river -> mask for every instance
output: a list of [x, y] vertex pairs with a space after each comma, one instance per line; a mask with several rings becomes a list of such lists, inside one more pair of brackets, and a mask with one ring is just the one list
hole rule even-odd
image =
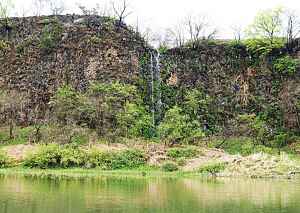
[[127, 212], [249, 212], [300, 212], [300, 182], [296, 180], [242, 179], [232, 179], [228, 178], [220, 179], [176, 178], [154, 178], [156, 179], [122, 177], [118, 178], [105, 177], [94, 179], [57, 179], [31, 178], [12, 176], [2, 176], [0, 179], [0, 212], [10, 212], [14, 213], [23, 212], [39, 213], [58, 212]]

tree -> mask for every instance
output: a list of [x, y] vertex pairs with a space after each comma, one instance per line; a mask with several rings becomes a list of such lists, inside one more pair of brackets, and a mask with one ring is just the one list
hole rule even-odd
[[233, 31], [234, 39], [238, 41], [240, 41], [242, 37], [242, 32], [244, 31], [242, 25], [240, 24], [234, 24], [236, 25], [232, 25], [231, 28]]
[[194, 48], [198, 42], [202, 39], [203, 39], [207, 40], [212, 39], [218, 34], [219, 30], [217, 27], [211, 28], [213, 24], [209, 18], [206, 13], [198, 14], [199, 15], [194, 15], [191, 13], [187, 14], [186, 15], [183, 22], [187, 28], [188, 33], [190, 38], [190, 40]]
[[178, 23], [174, 25], [174, 27], [170, 29], [173, 35], [172, 38], [173, 36], [173, 46], [183, 46], [185, 42], [185, 30], [184, 23], [181, 21], [178, 22]]
[[137, 35], [137, 36], [139, 35], [143, 38], [146, 43], [150, 43], [154, 42], [155, 38], [154, 33], [151, 26], [151, 21], [147, 20], [142, 20], [137, 16], [134, 22], [131, 24], [134, 28]]
[[174, 106], [174, 107], [168, 110], [165, 115], [162, 121], [157, 128], [160, 139], [164, 141], [165, 143], [170, 142], [174, 144], [175, 143], [184, 143], [186, 144], [193, 141], [197, 138], [201, 138], [205, 136], [202, 132], [200, 125], [196, 120], [190, 121], [190, 117], [188, 115], [184, 114], [183, 115], [183, 111], [180, 107]]
[[124, 109], [123, 113], [116, 114], [118, 122], [118, 127], [126, 137], [130, 136], [134, 137], [138, 137], [151, 138], [153, 135], [153, 129], [154, 127], [151, 121], [151, 117], [150, 116], [146, 111], [144, 106], [133, 103], [127, 102], [124, 107]]
[[33, 0], [32, 2], [33, 8], [33, 12], [34, 16], [39, 16], [41, 15], [47, 1], [48, 0]]
[[25, 5], [27, 6], [23, 5], [21, 8], [21, 13], [23, 18], [25, 18], [30, 10], [31, 10], [31, 6], [29, 5], [30, 6]]
[[24, 114], [25, 108], [28, 105], [29, 101], [29, 97], [27, 93], [14, 90], [7, 90], [9, 91], [4, 91], [0, 100], [0, 111], [3, 116], [5, 121], [10, 125], [10, 138], [12, 138], [13, 130], [14, 125], [16, 125], [16, 123], [24, 118]]
[[248, 50], [251, 50], [255, 52], [259, 52], [261, 57], [265, 56], [274, 49], [284, 48], [285, 39], [281, 37], [283, 36], [282, 16], [284, 12], [284, 8], [280, 6], [273, 10], [271, 9], [267, 9], [257, 15], [254, 19], [254, 23], [250, 25], [245, 31], [246, 36], [251, 37], [245, 41]]
[[108, 4], [104, 4], [104, 3], [100, 5], [97, 2], [96, 7], [98, 15], [103, 16], [112, 17], [113, 15], [113, 11], [111, 10], [113, 10]]
[[111, 1], [112, 6], [114, 11], [116, 15], [118, 20], [120, 25], [122, 21], [125, 21], [123, 20], [133, 12], [127, 10], [131, 7], [130, 6], [127, 1], [128, 0], [121, 0], [117, 2], [115, 1]]
[[62, 0], [49, 0], [48, 2], [49, 8], [53, 16], [54, 15], [61, 15], [67, 8], [66, 1]]
[[300, 19], [299, 15], [296, 10], [287, 10], [286, 13], [287, 23], [286, 27], [287, 33], [287, 39], [288, 43], [292, 43], [295, 38], [299, 35], [300, 31]]
[[36, 135], [35, 133], [36, 138], [36, 142], [38, 142], [40, 138], [39, 132], [42, 126], [44, 126], [48, 123], [51, 123], [50, 111], [46, 104], [41, 100], [37, 100], [34, 107], [33, 108], [29, 110], [28, 121], [29, 119], [30, 125], [34, 126], [36, 130]]
[[166, 29], [157, 30], [154, 34], [153, 32], [152, 42], [155, 46], [162, 47], [170, 47], [172, 43], [173, 38], [173, 34], [169, 27]]
[[14, 9], [14, 5], [11, 0], [1, 0], [0, 3], [0, 24], [6, 28], [7, 30], [11, 29], [11, 25], [9, 24], [9, 20], [8, 20], [10, 12], [11, 12], [11, 9]]

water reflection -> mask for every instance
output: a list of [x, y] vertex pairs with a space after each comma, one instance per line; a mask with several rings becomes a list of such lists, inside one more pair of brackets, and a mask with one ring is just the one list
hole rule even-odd
[[299, 212], [300, 208], [300, 203], [297, 202], [300, 196], [300, 185], [299, 181], [285, 180], [219, 179], [213, 180], [189, 179], [185, 178], [179, 179], [138, 179], [118, 178], [82, 179], [70, 180], [66, 179], [56, 180], [50, 180], [38, 178], [34, 179], [14, 177], [0, 177], [0, 212], [240, 212], [244, 211], [249, 212]]

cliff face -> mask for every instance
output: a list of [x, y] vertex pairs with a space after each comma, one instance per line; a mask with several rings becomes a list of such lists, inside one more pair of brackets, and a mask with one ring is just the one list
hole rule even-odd
[[[247, 51], [245, 46], [236, 42], [223, 44], [212, 42], [204, 42], [193, 49], [186, 47], [170, 49], [162, 53], [157, 58], [157, 52], [145, 44], [142, 39], [123, 23], [105, 17], [93, 16], [88, 17], [73, 15], [54, 17], [50, 16], [44, 17], [12, 18], [10, 22], [13, 27], [9, 30], [3, 27], [0, 28], [0, 85], [2, 89], [11, 88], [22, 90], [28, 90], [46, 102], [61, 84], [69, 84], [77, 90], [85, 91], [91, 83], [102, 82], [120, 81], [137, 85], [143, 95], [144, 103], [156, 109], [156, 115], [159, 120], [166, 110], [174, 105], [183, 103], [185, 90], [197, 89], [203, 92], [212, 99], [211, 104], [215, 112], [209, 110], [209, 114], [216, 113], [224, 119], [229, 119], [245, 112], [259, 114], [263, 113], [267, 120], [271, 119], [273, 127], [278, 120], [281, 125], [295, 127], [299, 124], [299, 115], [296, 103], [300, 95], [300, 76], [299, 61], [287, 66], [295, 66], [292, 72], [287, 72], [275, 66], [279, 59], [289, 55], [289, 60], [300, 59], [300, 43], [297, 39], [288, 50], [280, 50], [272, 52], [265, 58], [259, 58], [256, 54]], [[206, 115], [204, 124], [208, 122]]]
[[226, 119], [234, 118], [239, 114], [249, 113], [258, 115], [270, 125], [274, 127], [295, 128], [299, 125], [299, 107], [296, 106], [300, 96], [300, 86], [299, 82], [300, 72], [299, 66], [300, 52], [300, 40], [297, 40], [286, 49], [271, 52], [267, 57], [260, 58], [257, 53], [248, 52], [243, 44], [232, 42], [226, 44], [204, 43], [194, 49], [184, 48], [177, 48], [169, 50], [162, 55], [161, 60], [161, 72], [163, 80], [162, 92], [165, 93], [163, 102], [168, 103], [168, 100], [172, 99], [172, 95], [167, 95], [169, 89], [180, 88], [182, 84], [188, 89], [196, 88], [201, 89], [214, 100], [215, 111]]
[[12, 29], [8, 30], [3, 27], [0, 30], [1, 34], [0, 57], [1, 62], [0, 69], [0, 83], [1, 87], [9, 87], [49, 95], [53, 94], [58, 86], [63, 83], [70, 84], [75, 88], [84, 91], [91, 83], [102, 82], [106, 82], [120, 80], [126, 82], [131, 82], [133, 76], [138, 76], [141, 69], [139, 62], [148, 50], [149, 48], [124, 24], [108, 18], [96, 16], [89, 17], [72, 15], [67, 15], [56, 18], [51, 16], [43, 17], [13, 18], [11, 21]]
[[[300, 77], [300, 68], [296, 66], [294, 74], [280, 73], [273, 65], [276, 60], [286, 56], [287, 52], [283, 50], [276, 52], [272, 52], [267, 58], [259, 58], [256, 54], [246, 51], [246, 47], [242, 44], [238, 45], [222, 44], [204, 44], [193, 50], [176, 48], [169, 50], [164, 54], [161, 65], [162, 69], [163, 81], [166, 86], [180, 87], [183, 82], [188, 89], [204, 87], [208, 93], [216, 95], [220, 101], [229, 97], [234, 96], [233, 106], [237, 103], [247, 105], [251, 104], [251, 97], [253, 97], [255, 91], [259, 92], [265, 100], [272, 99], [272, 97], [289, 97], [292, 95], [288, 92], [293, 83]], [[293, 52], [289, 54], [292, 58], [300, 59], [300, 44], [297, 40], [293, 47]], [[296, 84], [294, 94], [298, 94], [299, 90]]]

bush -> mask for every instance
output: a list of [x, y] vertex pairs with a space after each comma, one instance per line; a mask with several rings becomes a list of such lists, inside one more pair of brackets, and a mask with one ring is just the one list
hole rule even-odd
[[213, 173], [218, 173], [223, 170], [225, 169], [225, 165], [222, 163], [212, 163], [214, 164], [202, 165], [200, 166], [198, 170], [200, 170], [198, 171], [202, 173], [205, 172], [211, 172], [209, 173], [215, 172]]
[[281, 73], [283, 74], [294, 75], [294, 74], [296, 70], [299, 66], [299, 59], [295, 58], [294, 60], [291, 56], [285, 56], [285, 57], [277, 59], [274, 63], [273, 61], [273, 66]]
[[186, 162], [185, 158], [179, 158], [177, 162], [179, 166], [182, 166], [186, 164]]
[[84, 161], [85, 163], [84, 168], [88, 169], [90, 168], [94, 168], [107, 169], [107, 160], [109, 156], [109, 153], [104, 151], [102, 151], [98, 149], [91, 149], [91, 150], [88, 154], [87, 152], [87, 156], [84, 157]]
[[108, 168], [111, 169], [120, 169], [125, 168], [129, 169], [136, 168], [140, 166], [146, 165], [146, 154], [140, 150], [136, 149], [130, 149], [120, 152], [112, 152], [109, 157], [108, 160]]
[[238, 48], [243, 46], [243, 45], [240, 41], [236, 40], [233, 40], [229, 42], [229, 46]]
[[208, 44], [212, 45], [216, 45], [218, 43], [214, 40], [210, 40], [209, 39]]
[[58, 21], [58, 19], [56, 15], [51, 21], [53, 23], [57, 23]]
[[164, 117], [162, 121], [157, 128], [160, 138], [165, 141], [163, 142], [182, 143], [186, 143], [186, 144], [192, 141], [197, 138], [201, 138], [205, 136], [204, 135], [201, 130], [199, 122], [195, 120], [191, 121], [191, 119], [189, 115], [183, 114], [183, 110], [179, 107], [175, 106], [174, 107], [170, 109], [166, 112]]
[[53, 144], [51, 144], [47, 146], [39, 146], [38, 150], [34, 152], [28, 152], [24, 159], [24, 166], [27, 167], [33, 168], [44, 169], [56, 167], [66, 168], [68, 167], [82, 165], [84, 157], [84, 153], [79, 151], [72, 148], [62, 148], [61, 146]]
[[40, 38], [39, 50], [42, 52], [50, 52], [52, 45], [52, 41], [50, 36], [45, 36], [45, 35]]
[[4, 150], [0, 150], [0, 168], [4, 168], [8, 167], [8, 162], [7, 164], [8, 158], [7, 154]]
[[170, 163], [167, 163], [162, 166], [162, 170], [165, 172], [170, 172], [177, 171], [178, 170], [178, 166], [173, 163], [169, 162]]
[[45, 19], [39, 23], [46, 23], [44, 24], [49, 23], [49, 19]]
[[[49, 146], [40, 145], [37, 151], [33, 152], [28, 152], [25, 157], [23, 163], [25, 167], [44, 169], [58, 167], [62, 168], [73, 167], [82, 167], [87, 169], [91, 168], [112, 169], [120, 169], [125, 168], [130, 169], [135, 168], [146, 165], [146, 154], [139, 150], [135, 149], [127, 150], [120, 152], [109, 152], [103, 151], [96, 149], [91, 149], [90, 152], [83, 152], [73, 148], [70, 146], [67, 148], [53, 144], [47, 145]], [[0, 163], [2, 158], [0, 154]]]
[[158, 47], [158, 51], [159, 53], [163, 53], [167, 51], [168, 49], [169, 48], [165, 45], [160, 46]]
[[95, 43], [99, 42], [101, 40], [97, 37], [91, 37], [91, 41]]
[[197, 151], [197, 147], [190, 146], [186, 148], [172, 148], [167, 151], [166, 154], [168, 157], [177, 158], [196, 158], [200, 155], [204, 155], [202, 154], [204, 153]]

